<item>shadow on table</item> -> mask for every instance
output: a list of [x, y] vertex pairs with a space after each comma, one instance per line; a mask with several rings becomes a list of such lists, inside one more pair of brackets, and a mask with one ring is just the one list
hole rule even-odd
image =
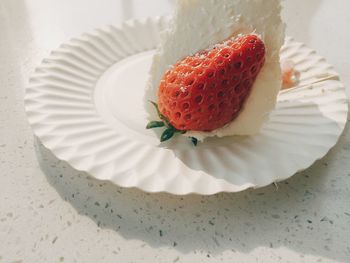
[[[277, 247], [286, 247], [304, 255], [310, 254], [345, 261], [350, 258], [350, 250], [348, 244], [350, 233], [349, 228], [350, 210], [348, 206], [341, 210], [349, 195], [343, 188], [349, 179], [350, 171], [332, 172], [336, 166], [347, 167], [348, 157], [344, 152], [350, 148], [349, 130], [347, 130], [337, 147], [325, 158], [319, 161], [309, 169], [275, 186], [233, 194], [224, 193], [206, 197], [193, 195], [183, 197], [166, 194], [148, 194], [135, 189], [122, 189], [108, 182], [101, 182], [73, 169], [67, 164], [58, 160], [37, 141], [36, 146], [39, 161], [51, 185], [56, 189], [63, 199], [69, 202], [80, 214], [88, 216], [100, 227], [114, 230], [127, 239], [135, 239], [143, 241], [153, 247], [171, 247], [183, 253], [193, 252], [204, 253], [209, 257], [217, 255], [228, 250], [246, 253], [260, 247], [272, 248]], [[343, 235], [339, 234], [340, 228], [344, 231]]]

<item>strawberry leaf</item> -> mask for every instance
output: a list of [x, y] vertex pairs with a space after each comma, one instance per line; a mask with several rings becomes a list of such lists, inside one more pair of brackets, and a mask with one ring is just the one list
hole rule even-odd
[[161, 113], [158, 107], [158, 104], [152, 101], [149, 102], [155, 107], [155, 108], [160, 119], [164, 121], [165, 125], [169, 127], [172, 127], [170, 123], [166, 117]]
[[150, 129], [164, 127], [165, 125], [163, 121], [152, 121], [148, 123], [146, 127], [146, 129]]
[[161, 114], [159, 110], [158, 105], [156, 102], [150, 101], [149, 101], [155, 108], [159, 117], [162, 118], [163, 115]]
[[166, 141], [170, 139], [176, 134], [184, 134], [188, 131], [179, 130], [177, 129], [173, 126], [171, 124], [165, 116], [159, 111], [158, 104], [152, 101], [149, 102], [155, 107], [155, 108], [159, 117], [162, 121], [152, 121], [147, 124], [146, 129], [150, 129], [162, 127], [166, 126], [167, 127], [166, 129], [161, 136], [160, 141], [162, 142]]
[[161, 136], [160, 141], [163, 142], [164, 142], [170, 139], [174, 136], [175, 132], [174, 128], [167, 128], [163, 133]]
[[198, 145], [198, 139], [194, 137], [190, 137], [191, 141], [195, 147], [196, 146]]

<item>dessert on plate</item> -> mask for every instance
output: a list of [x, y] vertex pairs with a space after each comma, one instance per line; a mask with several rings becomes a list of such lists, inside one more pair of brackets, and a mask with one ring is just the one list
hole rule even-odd
[[[178, 195], [194, 193], [208, 195], [220, 192], [236, 192], [251, 188], [263, 187], [286, 179], [309, 166], [322, 157], [336, 144], [347, 122], [348, 106], [346, 90], [334, 68], [313, 50], [290, 38], [284, 39], [284, 27], [280, 17], [280, 1], [273, 0], [179, 0], [175, 19], [170, 26], [168, 18], [154, 18], [126, 22], [119, 27], [111, 26], [72, 40], [51, 53], [35, 71], [25, 92], [25, 105], [28, 118], [35, 134], [47, 149], [79, 171], [84, 171], [100, 180], [107, 180], [124, 187], [136, 187], [148, 192], [166, 192]], [[283, 79], [285, 85], [293, 84], [293, 74], [299, 82], [295, 89], [279, 93]], [[191, 138], [193, 143], [213, 136], [225, 138], [207, 139], [197, 150], [191, 150]], [[148, 128], [157, 127], [155, 135], [145, 128], [147, 119], [144, 105], [146, 105], [150, 123]], [[168, 144], [157, 147], [160, 135], [164, 141], [175, 135], [175, 139]], [[146, 97], [144, 86], [147, 78], [149, 82]], [[233, 138], [229, 135], [251, 135], [256, 135]], [[149, 66], [153, 58], [153, 64], [149, 77]], [[154, 57], [154, 50], [159, 47]]]
[[198, 140], [203, 140], [208, 137], [220, 137], [236, 135], [253, 135], [257, 133], [275, 106], [278, 93], [282, 84], [282, 76], [279, 52], [284, 40], [284, 25], [281, 19], [281, 5], [279, 0], [178, 0], [173, 21], [167, 31], [163, 33], [160, 45], [154, 57], [145, 98], [145, 103], [149, 118], [148, 128], [165, 128], [160, 141], [166, 141], [176, 134], [181, 134], [190, 138], [196, 144]]

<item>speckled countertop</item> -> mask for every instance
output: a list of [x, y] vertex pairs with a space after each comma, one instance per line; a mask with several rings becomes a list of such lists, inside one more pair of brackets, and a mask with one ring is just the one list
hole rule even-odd
[[[167, 14], [172, 11], [173, 1], [159, 0], [148, 1], [142, 0], [74, 0], [0, 0], [0, 214], [0, 262], [153, 262], [350, 262], [350, 132], [347, 128], [339, 143], [324, 159], [319, 161], [309, 169], [278, 185], [236, 194], [220, 194], [209, 197], [192, 196], [178, 197], [165, 194], [147, 194], [135, 189], [121, 189], [113, 185], [91, 179], [59, 161], [34, 140], [23, 111], [22, 98], [27, 79], [36, 66], [50, 51], [64, 41], [85, 31], [107, 24], [116, 24], [128, 18]], [[306, 43], [328, 59], [337, 69], [346, 85], [350, 88], [350, 53], [348, 49], [350, 35], [345, 33], [350, 22], [349, 10], [350, 4], [349, 0], [286, 0], [285, 16], [288, 26], [288, 34]]]

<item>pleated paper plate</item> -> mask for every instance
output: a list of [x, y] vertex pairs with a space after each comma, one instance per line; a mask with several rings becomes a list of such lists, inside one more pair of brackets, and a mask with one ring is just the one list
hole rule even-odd
[[281, 52], [282, 59], [290, 59], [296, 63], [296, 68], [300, 73], [300, 83], [297, 87], [280, 93], [277, 107], [259, 135], [251, 137], [228, 137], [220, 139], [210, 139], [196, 148], [183, 138], [178, 138], [169, 144], [159, 145], [158, 136], [151, 131], [145, 130], [146, 122], [146, 114], [143, 108], [143, 96], [153, 53], [159, 42], [159, 32], [167, 26], [168, 18], [153, 18], [142, 21], [135, 20], [125, 23], [120, 27], [110, 26], [72, 40], [51, 53], [36, 70], [25, 93], [25, 107], [29, 121], [35, 134], [45, 146], [60, 159], [66, 161], [73, 167], [101, 180], [108, 180], [122, 187], [136, 187], [149, 192], [167, 192], [179, 195], [194, 193], [206, 195], [222, 192], [236, 192], [252, 187], [262, 187], [288, 178], [297, 172], [306, 168], [322, 157], [335, 145], [345, 126], [348, 108], [345, 89], [339, 80], [338, 75], [326, 61], [304, 45], [288, 38]]

